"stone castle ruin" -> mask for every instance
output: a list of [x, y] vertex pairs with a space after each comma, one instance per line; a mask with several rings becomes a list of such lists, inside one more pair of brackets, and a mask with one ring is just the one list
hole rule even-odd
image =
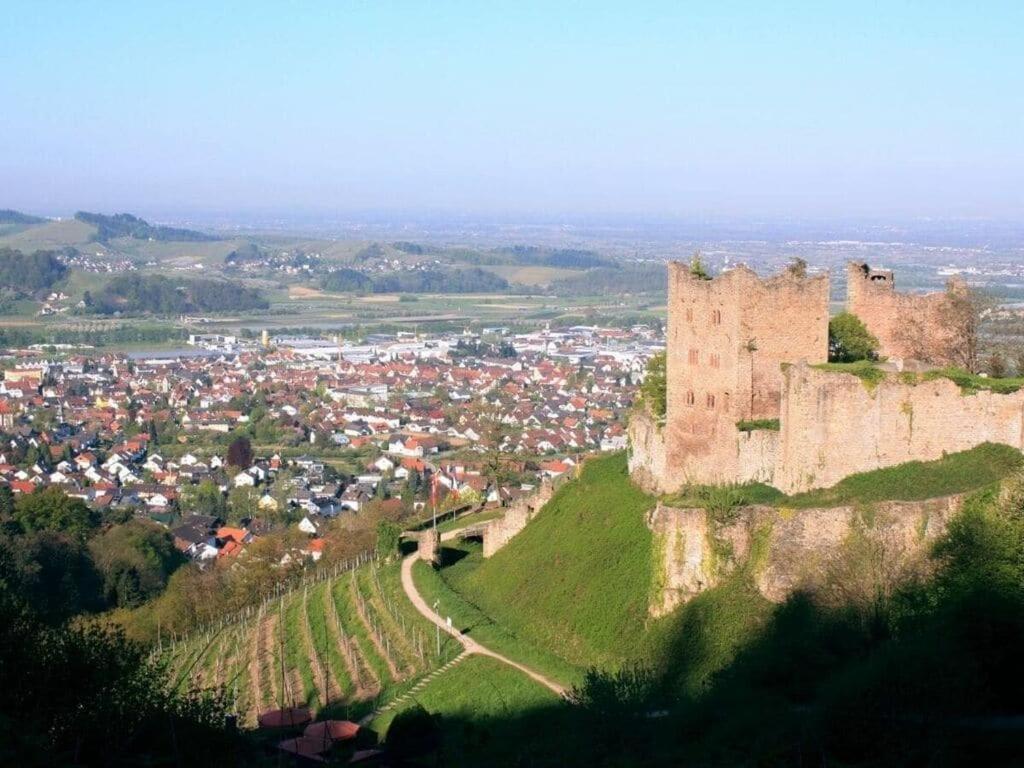
[[709, 279], [692, 274], [689, 264], [669, 263], [667, 354], [667, 408], [663, 423], [647, 411], [636, 414], [630, 425], [630, 471], [635, 481], [650, 492], [672, 493], [689, 484], [765, 482], [788, 494], [833, 485], [845, 476], [914, 460], [927, 461], [986, 442], [1002, 443], [1024, 450], [1024, 390], [1009, 395], [985, 391], [967, 395], [950, 379], [908, 375], [930, 366], [948, 366], [959, 339], [949, 310], [950, 292], [919, 295], [896, 293], [893, 274], [858, 262], [847, 265], [847, 307], [879, 341], [884, 377], [874, 382], [821, 365], [828, 361], [829, 277], [792, 269], [764, 280], [743, 266]]

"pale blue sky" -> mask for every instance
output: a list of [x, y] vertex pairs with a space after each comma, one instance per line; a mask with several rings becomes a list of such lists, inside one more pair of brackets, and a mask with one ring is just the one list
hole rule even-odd
[[602, 2], [243, 2], [0, 2], [0, 205], [56, 214], [80, 208], [158, 213], [202, 209], [308, 211], [390, 210], [524, 214], [619, 213], [759, 215], [904, 215], [1024, 217], [1024, 3], [1018, 2]]

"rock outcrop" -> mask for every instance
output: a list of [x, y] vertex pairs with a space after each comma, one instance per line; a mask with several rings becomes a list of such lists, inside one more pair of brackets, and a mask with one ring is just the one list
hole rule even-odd
[[848, 565], [850, 556], [865, 556], [864, 568], [874, 570], [865, 576], [893, 583], [926, 564], [930, 544], [945, 531], [951, 519], [962, 508], [963, 495], [916, 501], [887, 501], [868, 506], [845, 506], [794, 510], [765, 506], [749, 506], [736, 510], [728, 522], [716, 522], [706, 510], [698, 508], [674, 508], [660, 503], [649, 513], [648, 524], [655, 535], [658, 581], [650, 608], [651, 615], [662, 616], [742, 569], [748, 569], [758, 590], [769, 600], [780, 602], [798, 588], [824, 588], [834, 576], [851, 583], [855, 577], [837, 570]]

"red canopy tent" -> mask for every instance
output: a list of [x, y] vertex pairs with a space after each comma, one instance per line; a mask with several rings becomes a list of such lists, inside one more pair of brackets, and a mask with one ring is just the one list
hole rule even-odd
[[353, 722], [340, 720], [326, 720], [312, 723], [305, 728], [303, 736], [310, 738], [316, 738], [326, 742], [345, 741], [354, 739], [360, 730], [360, 726]]
[[291, 708], [269, 710], [258, 715], [258, 723], [261, 728], [279, 728], [300, 726], [310, 722], [312, 718], [310, 711], [307, 707], [293, 707]]

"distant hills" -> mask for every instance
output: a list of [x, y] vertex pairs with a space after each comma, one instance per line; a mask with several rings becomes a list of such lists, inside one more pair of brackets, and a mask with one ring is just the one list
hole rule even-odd
[[109, 215], [80, 211], [75, 214], [75, 220], [97, 227], [96, 241], [105, 243], [112, 239], [126, 237], [142, 240], [181, 242], [202, 242], [217, 241], [218, 237], [189, 229], [152, 225], [140, 218], [128, 213]]

